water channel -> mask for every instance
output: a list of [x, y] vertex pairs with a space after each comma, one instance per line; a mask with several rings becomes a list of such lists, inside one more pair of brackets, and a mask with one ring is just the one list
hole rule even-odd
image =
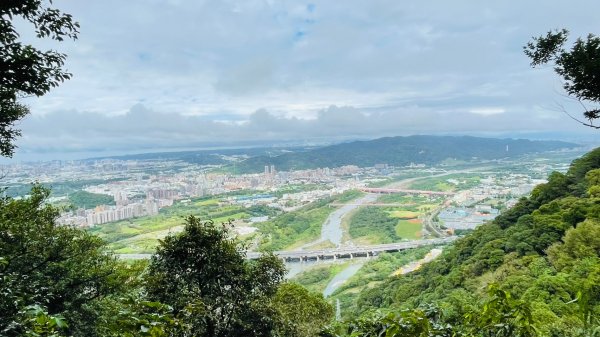
[[376, 201], [379, 196], [376, 194], [365, 194], [367, 195], [354, 200], [349, 204], [343, 206], [330, 214], [322, 226], [321, 237], [320, 241], [326, 241], [328, 240], [338, 247], [342, 244], [343, 233], [342, 222], [343, 218], [349, 213], [364, 204]]
[[[337, 247], [341, 246], [343, 242], [344, 230], [342, 227], [342, 222], [345, 216], [362, 205], [376, 201], [379, 196], [376, 194], [366, 194], [366, 195], [354, 200], [349, 204], [343, 206], [331, 213], [322, 225], [321, 238], [302, 247], [305, 248], [318, 243], [329, 241]], [[351, 264], [335, 276], [329, 283], [323, 293], [325, 296], [329, 296], [338, 288], [358, 271], [362, 266], [366, 262], [367, 258], [355, 258]], [[293, 263], [287, 263], [286, 266], [288, 270], [286, 277], [291, 278], [300, 273], [316, 265], [339, 263], [341, 261], [329, 260], [322, 260], [320, 261], [309, 261]]]

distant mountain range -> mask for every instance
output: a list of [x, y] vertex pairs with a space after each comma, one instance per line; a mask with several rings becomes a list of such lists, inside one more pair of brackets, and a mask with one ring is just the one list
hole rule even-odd
[[274, 156], [291, 151], [304, 151], [308, 148], [284, 147], [277, 148], [255, 147], [249, 148], [214, 149], [206, 150], [177, 151], [171, 152], [156, 152], [111, 156], [89, 158], [85, 160], [92, 161], [107, 159], [130, 160], [139, 160], [143, 161], [152, 160], [157, 160], [182, 161], [195, 164], [206, 165], [223, 165], [231, 163], [234, 157], [238, 159], [246, 157], [267, 156]]
[[356, 165], [360, 167], [366, 167], [384, 163], [395, 166], [404, 166], [412, 163], [429, 165], [438, 164], [447, 159], [468, 160], [476, 158], [489, 160], [493, 159], [512, 158], [526, 154], [579, 147], [578, 144], [556, 141], [534, 141], [522, 139], [500, 139], [465, 136], [410, 136], [406, 137], [389, 137], [366, 141], [357, 141], [318, 148], [300, 152], [285, 153], [275, 156], [268, 156], [262, 155], [249, 158], [238, 165], [240, 172], [262, 172], [265, 165], [275, 165], [277, 170], [306, 169], [325, 167], [337, 167], [347, 165]]

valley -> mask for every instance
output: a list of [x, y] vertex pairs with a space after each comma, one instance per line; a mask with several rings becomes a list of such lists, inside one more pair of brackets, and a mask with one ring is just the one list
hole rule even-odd
[[[276, 251], [287, 256], [307, 256], [299, 259], [291, 258], [287, 260], [288, 278], [324, 295], [339, 308], [341, 316], [353, 310], [353, 302], [358, 294], [385, 280], [416, 269], [428, 261], [425, 257], [441, 250], [445, 244], [427, 245], [405, 250], [379, 250], [375, 253], [338, 254], [333, 251], [359, 251], [380, 245], [459, 236], [464, 235], [514, 205], [520, 197], [526, 195], [552, 171], [564, 171], [570, 159], [580, 153], [572, 151], [528, 155], [524, 158], [447, 163], [430, 166], [412, 164], [402, 168], [383, 164], [370, 167], [348, 166], [310, 170], [279, 171], [271, 164], [262, 173], [237, 175], [220, 172], [222, 168], [174, 161], [105, 160], [52, 167], [57, 178], [64, 176], [66, 170], [81, 172], [88, 165], [102, 169], [94, 174], [83, 174], [81, 180], [92, 183], [81, 183], [80, 191], [104, 197], [88, 198], [87, 202], [106, 202], [106, 198], [114, 199], [113, 206], [102, 204], [87, 206], [92, 208], [67, 208], [59, 220], [66, 224], [90, 227], [88, 231], [108, 242], [108, 248], [124, 258], [147, 258], [153, 253], [162, 238], [181, 232], [186, 217], [191, 215], [230, 226], [253, 257], [260, 252]], [[140, 216], [86, 226], [84, 222], [96, 215], [133, 207], [140, 209]], [[58, 205], [68, 205], [68, 198], [57, 195], [52, 199]], [[154, 212], [144, 212], [142, 208], [154, 205]]]

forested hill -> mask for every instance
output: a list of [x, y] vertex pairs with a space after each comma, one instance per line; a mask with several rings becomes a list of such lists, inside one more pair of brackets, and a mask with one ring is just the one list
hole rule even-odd
[[[572, 163], [567, 174], [553, 173], [546, 184], [536, 187], [529, 198], [523, 199], [513, 208], [499, 216], [494, 222], [481, 226], [471, 234], [459, 240], [436, 260], [426, 265], [419, 271], [403, 277], [391, 277], [388, 281], [360, 294], [358, 300], [348, 304], [353, 309], [345, 314], [352, 317], [371, 308], [417, 308], [431, 303], [441, 310], [441, 320], [452, 325], [463, 325], [469, 312], [479, 312], [483, 315], [490, 314], [498, 303], [511, 303], [508, 310], [499, 313], [515, 326], [527, 322], [529, 313], [539, 336], [591, 336], [591, 331], [600, 331], [600, 147]], [[507, 299], [496, 295], [491, 299], [486, 294], [490, 284], [494, 284], [511, 296]], [[484, 299], [492, 301], [482, 306]]]
[[286, 153], [275, 157], [259, 156], [250, 158], [240, 164], [240, 169], [246, 172], [259, 172], [263, 170], [265, 165], [274, 165], [279, 170], [302, 169], [325, 167], [337, 167], [345, 165], [354, 165], [366, 167], [381, 163], [397, 166], [402, 166], [412, 164], [437, 164], [449, 158], [461, 160], [470, 160], [474, 157], [485, 159], [498, 159], [517, 156], [530, 153], [563, 149], [576, 147], [576, 144], [556, 141], [534, 141], [519, 139], [498, 139], [463, 136], [459, 137], [447, 136], [410, 136], [406, 137], [389, 137], [368, 141], [359, 141], [334, 145], [310, 150], [305, 152]]

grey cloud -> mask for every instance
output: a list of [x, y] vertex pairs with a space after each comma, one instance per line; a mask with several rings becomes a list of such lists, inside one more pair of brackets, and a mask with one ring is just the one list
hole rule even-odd
[[[581, 126], [567, 119], [563, 114], [556, 113], [546, 114], [547, 110], [528, 111], [517, 107], [506, 107], [506, 112], [488, 115], [474, 114], [466, 109], [440, 112], [433, 109], [416, 107], [404, 108], [399, 107], [364, 111], [356, 108], [332, 106], [319, 112], [316, 119], [302, 119], [277, 116], [265, 110], [257, 111], [244, 120], [223, 122], [208, 120], [199, 116], [186, 116], [156, 112], [141, 105], [136, 105], [123, 115], [110, 117], [102, 114], [71, 111], [58, 112], [39, 117], [31, 116], [21, 125], [26, 136], [20, 140], [19, 145], [31, 152], [116, 151], [137, 151], [214, 146], [218, 144], [225, 145], [267, 144], [303, 140], [338, 140], [428, 133], [462, 133], [473, 134], [515, 132], [550, 131], [557, 123], [563, 125], [563, 131], [580, 131]], [[51, 122], [55, 127], [47, 128]]]

